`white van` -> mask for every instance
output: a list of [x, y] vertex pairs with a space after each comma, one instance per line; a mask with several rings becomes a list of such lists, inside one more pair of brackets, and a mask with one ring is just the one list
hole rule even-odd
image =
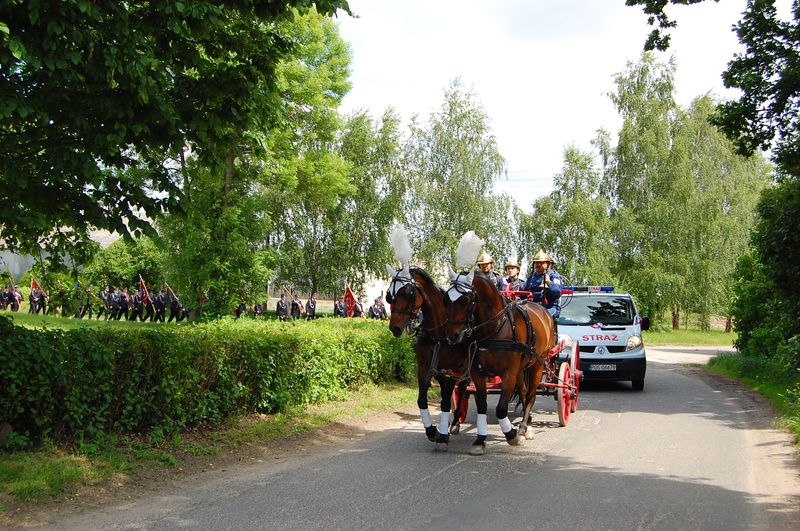
[[584, 380], [631, 381], [633, 390], [643, 391], [646, 369], [646, 354], [641, 331], [649, 329], [649, 318], [639, 316], [634, 300], [629, 294], [613, 292], [613, 286], [565, 286], [562, 291], [560, 316], [558, 320], [559, 333], [568, 335], [578, 342], [580, 353], [580, 367]]

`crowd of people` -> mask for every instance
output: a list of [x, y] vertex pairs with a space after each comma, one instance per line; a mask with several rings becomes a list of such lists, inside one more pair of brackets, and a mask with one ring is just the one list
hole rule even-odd
[[[179, 296], [170, 290], [161, 289], [156, 293], [150, 293], [147, 289], [121, 288], [107, 286], [97, 293], [92, 285], [85, 289], [81, 286], [74, 290], [72, 301], [61, 295], [58, 301], [51, 302], [51, 296], [38, 285], [34, 285], [30, 290], [28, 297], [29, 306], [28, 314], [57, 315], [59, 311], [61, 316], [79, 318], [113, 320], [164, 322], [181, 321], [188, 318], [188, 311], [180, 302]], [[0, 305], [1, 310], [19, 311], [23, 296], [18, 286], [8, 286], [3, 290]], [[165, 316], [169, 309], [169, 317]]]
[[[298, 293], [293, 294], [291, 300], [287, 300], [286, 294], [282, 293], [276, 303], [275, 314], [279, 320], [283, 321], [300, 319], [313, 320], [318, 318], [317, 309], [317, 301], [313, 292], [304, 304]], [[381, 297], [376, 298], [373, 305], [364, 312], [364, 302], [362, 298], [355, 299], [350, 312], [342, 297], [336, 297], [333, 307], [333, 318], [367, 318], [379, 320], [385, 320], [389, 317]], [[265, 310], [261, 304], [255, 304], [253, 312], [254, 316], [263, 315]], [[237, 317], [241, 316], [245, 308], [241, 306], [237, 313]]]

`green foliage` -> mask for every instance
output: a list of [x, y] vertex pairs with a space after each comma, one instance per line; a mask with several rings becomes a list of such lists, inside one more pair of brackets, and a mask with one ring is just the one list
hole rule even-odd
[[149, 289], [162, 287], [165, 279], [164, 270], [164, 256], [154, 240], [148, 237], [142, 237], [132, 240], [120, 239], [98, 252], [84, 270], [82, 277], [85, 285], [120, 287], [138, 286], [140, 274], [145, 281]]
[[250, 132], [271, 121], [280, 102], [275, 75], [277, 65], [294, 47], [292, 35], [285, 32], [281, 22], [293, 19], [295, 7], [304, 13], [313, 7], [327, 15], [348, 6], [345, 0], [260, 2], [256, 0], [133, 2], [68, 0], [46, 8], [39, 2], [4, 2], [0, 8], [0, 122], [2, 203], [13, 197], [16, 208], [0, 211], [0, 235], [8, 246], [37, 254], [40, 245], [61, 256], [67, 251], [82, 263], [90, 251], [89, 230], [100, 227], [122, 234], [152, 232], [146, 217], [152, 219], [164, 208], [174, 207], [177, 194], [170, 157], [174, 157], [187, 146], [201, 157], [219, 160]]
[[[455, 267], [455, 254], [459, 239], [463, 233], [472, 230], [485, 239], [490, 235], [491, 224], [486, 218], [491, 215], [508, 217], [511, 213], [502, 209], [509, 204], [492, 196], [493, 181], [506, 173], [506, 163], [500, 153], [485, 110], [473, 92], [467, 91], [457, 79], [445, 92], [440, 110], [430, 115], [426, 123], [421, 123], [414, 119], [410, 127], [410, 137], [406, 146], [406, 172], [410, 180], [409, 195], [401, 218], [409, 229], [413, 247], [420, 264], [430, 270], [443, 263]], [[501, 245], [500, 239], [487, 241], [487, 248], [496, 254], [498, 262], [502, 258], [494, 246]]]
[[319, 320], [312, 323], [257, 322], [226, 319], [192, 327], [85, 328], [76, 330], [29, 329], [16, 326], [3, 316], [0, 321], [0, 421], [9, 422], [14, 430], [16, 445], [49, 437], [77, 439], [93, 446], [111, 432], [150, 433], [156, 438], [202, 422], [217, 422], [235, 413], [284, 411], [291, 407], [343, 398], [347, 391], [369, 383], [411, 378], [413, 374], [413, 355], [408, 338], [394, 339], [382, 323], [355, 323], [339, 320]]

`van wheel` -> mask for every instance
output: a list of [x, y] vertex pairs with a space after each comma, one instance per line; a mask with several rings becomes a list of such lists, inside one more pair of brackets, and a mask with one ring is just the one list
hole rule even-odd
[[644, 387], [644, 379], [639, 379], [637, 380], [633, 380], [631, 381], [632, 385], [632, 389], [635, 391], [642, 391]]

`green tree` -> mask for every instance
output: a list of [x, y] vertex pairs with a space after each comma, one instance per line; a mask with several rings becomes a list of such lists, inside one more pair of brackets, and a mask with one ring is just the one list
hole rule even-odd
[[[0, 143], [4, 148], [0, 157], [0, 236], [9, 248], [38, 255], [39, 248], [76, 257], [86, 253], [90, 230], [95, 227], [127, 234], [151, 230], [146, 220], [175, 205], [177, 191], [165, 159], [188, 147], [202, 157], [226, 159], [226, 191], [230, 184], [232, 160], [242, 147], [246, 133], [273, 119], [281, 101], [276, 88], [275, 67], [293, 48], [292, 37], [279, 22], [293, 17], [292, 7], [306, 12], [313, 4], [322, 14], [348, 8], [345, 0], [289, 0], [265, 3], [254, 0], [132, 2], [67, 0], [54, 5], [6, 0], [0, 4]], [[123, 171], [134, 167], [142, 172]]]
[[413, 118], [406, 147], [404, 164], [411, 184], [403, 220], [409, 229], [416, 256], [425, 267], [432, 268], [455, 263], [455, 252], [461, 235], [471, 229], [487, 240], [490, 252], [499, 242], [489, 234], [488, 212], [496, 204], [485, 199], [492, 194], [493, 181], [506, 173], [506, 166], [490, 128], [488, 116], [474, 94], [464, 89], [457, 79], [445, 92], [441, 109], [431, 114], [425, 125]]
[[149, 289], [157, 289], [164, 285], [164, 264], [165, 258], [163, 253], [152, 239], [146, 236], [130, 241], [120, 239], [98, 252], [84, 270], [82, 276], [84, 284], [92, 283], [96, 286], [129, 287], [138, 286], [140, 274]]
[[606, 284], [615, 282], [611, 273], [613, 254], [608, 252], [612, 245], [608, 219], [610, 205], [606, 197], [601, 194], [602, 172], [597, 166], [594, 154], [569, 146], [564, 153], [564, 165], [562, 171], [554, 176], [553, 191], [547, 196], [540, 198], [535, 202], [532, 214], [526, 217], [521, 232], [527, 235], [531, 243], [526, 249], [529, 262], [540, 247], [546, 249], [556, 261], [558, 271], [567, 282], [578, 284]]

